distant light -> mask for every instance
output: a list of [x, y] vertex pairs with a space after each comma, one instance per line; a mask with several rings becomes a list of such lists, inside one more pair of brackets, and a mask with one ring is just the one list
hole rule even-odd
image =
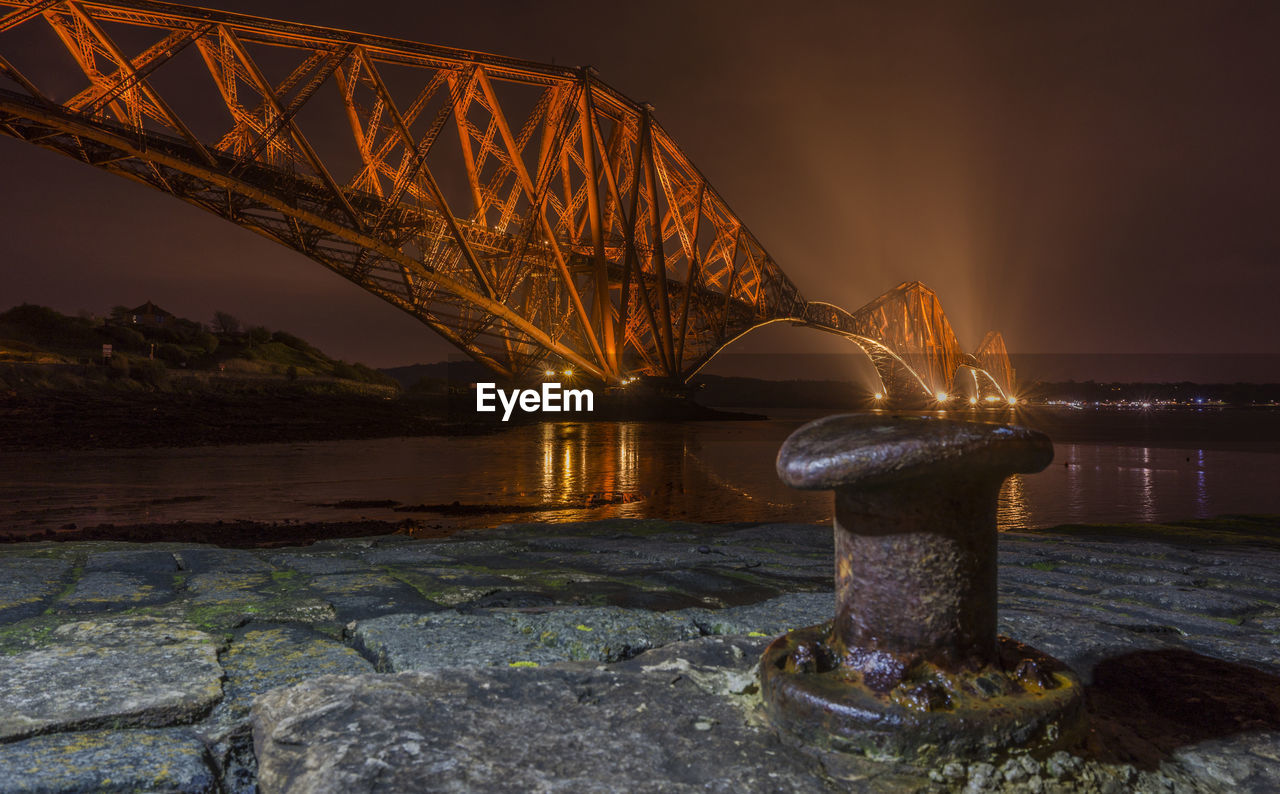
[[947, 393], [940, 391], [935, 394], [937, 402], [945, 402], [948, 398]]
[[562, 372], [566, 376], [572, 376], [573, 374], [573, 370], [569, 369], [567, 369]]
[[977, 405], [978, 403], [978, 398], [976, 397], [971, 397], [969, 400], [969, 404], [972, 405]]
[[548, 369], [543, 373], [548, 377], [552, 377], [555, 374], [554, 370]]
[[877, 400], [883, 400], [885, 396], [883, 392], [876, 392], [874, 395], [874, 399]]
[[997, 397], [993, 395], [988, 395], [985, 399], [986, 402], [993, 403], [998, 401]]
[[1009, 396], [1008, 401], [1009, 405], [1018, 405], [1018, 398], [1013, 396]]

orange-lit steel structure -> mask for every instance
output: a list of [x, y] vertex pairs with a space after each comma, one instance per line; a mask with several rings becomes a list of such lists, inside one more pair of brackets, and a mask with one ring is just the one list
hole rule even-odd
[[[296, 250], [417, 318], [500, 375], [516, 378], [565, 365], [606, 383], [620, 384], [640, 374], [685, 381], [726, 345], [760, 325], [784, 320], [844, 335], [872, 356], [889, 395], [951, 393], [968, 368], [979, 393], [1008, 394], [1013, 381], [1002, 339], [989, 335], [976, 357], [963, 353], [934, 293], [919, 283], [902, 284], [851, 315], [830, 304], [809, 302], [655, 119], [651, 108], [624, 97], [585, 70], [148, 0], [0, 0], [0, 132], [154, 187]], [[65, 68], [56, 69], [50, 48], [66, 50]]]

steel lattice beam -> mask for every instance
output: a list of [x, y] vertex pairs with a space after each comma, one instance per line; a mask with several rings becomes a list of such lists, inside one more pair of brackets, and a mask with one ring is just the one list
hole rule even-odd
[[[376, 36], [146, 0], [0, 0], [0, 74], [0, 132], [147, 184], [298, 251], [423, 321], [459, 348], [504, 376], [519, 377], [548, 365], [569, 365], [611, 384], [641, 374], [685, 381], [731, 341], [762, 325], [786, 319], [859, 339], [888, 380], [903, 366], [927, 389], [952, 382], [959, 367], [979, 364], [961, 351], [933, 293], [918, 285], [850, 315], [825, 304], [810, 304], [645, 107], [619, 94], [590, 72]], [[52, 31], [70, 57], [60, 75], [32, 74], [23, 55], [48, 41], [28, 35], [40, 26]], [[1002, 343], [982, 347], [982, 368], [1006, 389], [1012, 377]], [[81, 84], [65, 98], [40, 86]], [[355, 159], [320, 154], [345, 147]], [[180, 84], [183, 96], [164, 96]]]

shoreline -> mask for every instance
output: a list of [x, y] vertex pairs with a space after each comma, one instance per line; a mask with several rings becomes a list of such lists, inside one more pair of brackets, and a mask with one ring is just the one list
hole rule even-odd
[[[0, 790], [88, 791], [107, 778], [130, 790], [285, 792], [310, 773], [331, 782], [364, 779], [366, 759], [379, 758], [381, 782], [396, 789], [512, 791], [604, 782], [614, 790], [652, 790], [821, 791], [1054, 792], [1269, 791], [1280, 784], [1280, 662], [1280, 517], [1201, 522], [1194, 537], [1166, 538], [1166, 525], [1130, 526], [1132, 538], [1006, 532], [999, 537], [999, 632], [1054, 655], [1084, 680], [1090, 733], [1082, 743], [1046, 752], [942, 763], [901, 761], [825, 751], [779, 734], [762, 715], [755, 667], [765, 646], [780, 632], [829, 620], [833, 607], [830, 530], [792, 524], [712, 525], [646, 520], [511, 525], [437, 540], [385, 535], [318, 541], [308, 546], [243, 550], [188, 543], [44, 542], [0, 545], [0, 675], [13, 684], [0, 692]], [[529, 752], [511, 752], [513, 734]]]
[[[38, 543], [72, 544], [82, 542], [116, 542], [146, 544], [197, 543], [229, 549], [303, 548], [328, 541], [376, 537], [399, 537], [409, 540], [437, 540], [458, 536], [473, 536], [479, 540], [525, 522], [510, 521], [486, 528], [435, 525], [409, 518], [397, 521], [367, 519], [305, 522], [220, 521], [210, 522], [188, 521], [50, 528], [26, 534], [0, 533], [0, 552], [15, 545]], [[1049, 527], [1001, 531], [1001, 536], [1026, 535], [1120, 542], [1155, 542], [1198, 547], [1241, 544], [1280, 549], [1280, 514], [1225, 514], [1213, 517], [1149, 523], [1062, 524]], [[772, 522], [698, 522], [699, 532], [709, 538], [747, 528], [768, 525]], [[598, 521], [531, 522], [541, 526], [571, 528], [579, 525], [606, 522], [663, 522], [659, 519], [602, 519]], [[802, 525], [821, 531], [829, 530], [829, 522]], [[441, 505], [442, 512], [451, 506]]]

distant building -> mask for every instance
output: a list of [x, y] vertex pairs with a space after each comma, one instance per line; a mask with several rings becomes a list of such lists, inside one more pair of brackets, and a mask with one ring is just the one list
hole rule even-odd
[[175, 319], [175, 315], [159, 307], [152, 302], [148, 300], [144, 305], [128, 310], [124, 318], [126, 323], [132, 325], [140, 325], [152, 327], [168, 327], [172, 325]]

